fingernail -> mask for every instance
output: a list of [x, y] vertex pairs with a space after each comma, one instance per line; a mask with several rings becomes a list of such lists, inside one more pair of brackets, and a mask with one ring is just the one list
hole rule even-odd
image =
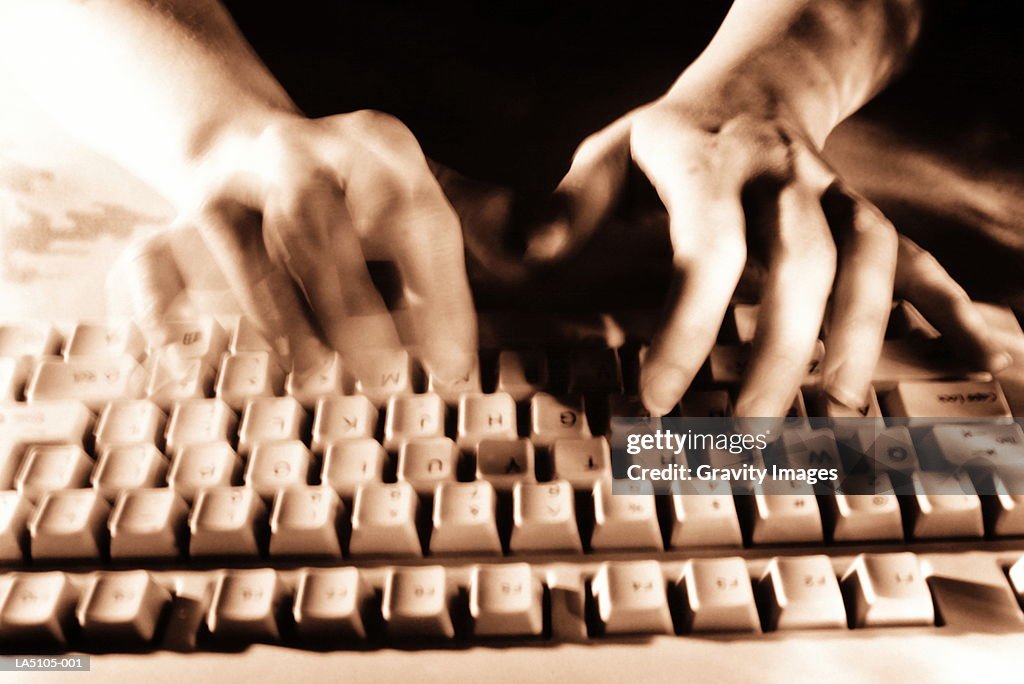
[[441, 383], [450, 384], [462, 380], [471, 374], [477, 362], [475, 354], [467, 352], [454, 352], [433, 360], [429, 365], [428, 371]]
[[997, 373], [1011, 366], [1014, 361], [1012, 356], [1008, 352], [1002, 351], [989, 356], [988, 365], [990, 372]]
[[858, 410], [866, 404], [867, 390], [861, 391], [853, 390], [838, 384], [834, 384], [826, 387], [825, 392], [829, 399], [852, 410]]
[[642, 387], [642, 401], [653, 416], [659, 417], [669, 413], [681, 397], [689, 379], [681, 369], [671, 366], [657, 366], [645, 372]]
[[555, 260], [564, 254], [567, 250], [570, 240], [571, 231], [568, 219], [563, 218], [540, 226], [527, 238], [526, 257], [529, 261], [543, 262]]

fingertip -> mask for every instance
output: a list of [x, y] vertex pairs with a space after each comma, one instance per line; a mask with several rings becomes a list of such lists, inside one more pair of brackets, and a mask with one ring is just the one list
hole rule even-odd
[[1011, 354], [1006, 351], [999, 351], [989, 355], [986, 361], [987, 369], [993, 373], [998, 373], [1013, 365], [1014, 360]]
[[552, 222], [544, 224], [534, 229], [527, 238], [525, 258], [528, 262], [539, 263], [551, 262], [560, 258], [568, 252], [571, 244], [571, 227], [568, 219], [559, 219]]
[[647, 366], [642, 370], [641, 395], [641, 400], [647, 410], [655, 417], [660, 417], [669, 413], [675, 406], [681, 398], [691, 379], [688, 373], [675, 366], [654, 363]]

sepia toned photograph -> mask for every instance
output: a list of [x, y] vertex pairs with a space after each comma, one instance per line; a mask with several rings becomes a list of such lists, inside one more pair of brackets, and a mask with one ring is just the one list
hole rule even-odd
[[1024, 44], [1014, 3], [1001, 0], [758, 0], [438, 2], [323, 0], [0, 0], [0, 680], [7, 682], [553, 682], [967, 682], [986, 676], [1015, 681], [1024, 639]]

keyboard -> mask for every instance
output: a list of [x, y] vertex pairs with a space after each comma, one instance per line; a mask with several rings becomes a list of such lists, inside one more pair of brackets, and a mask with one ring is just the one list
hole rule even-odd
[[[983, 646], [996, 663], [1024, 643], [1024, 489], [947, 493], [925, 469], [912, 475], [894, 461], [884, 473], [912, 484], [908, 494], [731, 489], [663, 494], [611, 492], [616, 476], [609, 436], [615, 418], [643, 416], [635, 395], [645, 324], [631, 318], [627, 336], [603, 319], [570, 343], [542, 344], [548, 333], [526, 325], [511, 342], [508, 323], [485, 328], [479, 366], [467, 377], [445, 384], [423, 372], [409, 350], [379, 355], [373, 376], [357, 383], [337, 356], [300, 377], [288, 372], [249, 320], [212, 317], [175, 323], [168, 344], [152, 349], [132, 322], [11, 322], [0, 326], [0, 654], [92, 654], [94, 673], [140, 673], [160, 682], [189, 671], [266, 678], [341, 666], [360, 680], [387, 680], [430, 663], [422, 679], [451, 679], [443, 657], [454, 652], [498, 681], [570, 674], [605, 680], [615, 659], [650, 680], [684, 666], [724, 678], [751, 670], [723, 650], [743, 643], [749, 655], [797, 649], [799, 673], [815, 673], [807, 658], [832, 658], [831, 678], [874, 671], [851, 653], [951, 677]], [[941, 338], [905, 303], [895, 308], [869, 401], [856, 411], [834, 405], [817, 392], [815, 362], [787, 420], [794, 426], [811, 416], [877, 419], [903, 460], [928, 447], [951, 463], [986, 449], [1006, 459], [1024, 458], [1024, 436], [1013, 418], [1024, 410], [1023, 360], [995, 378], [956, 362]], [[756, 307], [734, 305], [702, 374], [672, 416], [728, 417], [756, 323]], [[987, 305], [984, 313], [1014, 350], [1024, 349], [1024, 334], [1011, 310]], [[858, 437], [836, 430], [807, 433], [842, 466], [852, 469], [846, 449]], [[927, 663], [914, 662], [915, 643], [940, 637], [949, 647]], [[949, 428], [981, 421], [991, 430], [970, 436]]]

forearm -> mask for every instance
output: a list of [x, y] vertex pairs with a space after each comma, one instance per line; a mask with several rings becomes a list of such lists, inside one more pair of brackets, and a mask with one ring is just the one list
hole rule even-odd
[[679, 80], [672, 90], [685, 89], [690, 82], [729, 81], [732, 86], [755, 91], [771, 100], [770, 106], [787, 107], [819, 144], [838, 123], [868, 101], [899, 68], [916, 39], [920, 22], [920, 0], [737, 0], [707, 49]]
[[45, 111], [80, 139], [112, 157], [177, 202], [187, 190], [187, 179], [208, 152], [232, 134], [253, 132], [277, 112], [294, 112], [294, 105], [241, 36], [230, 17], [217, 0], [0, 0], [0, 67], [36, 100]]

